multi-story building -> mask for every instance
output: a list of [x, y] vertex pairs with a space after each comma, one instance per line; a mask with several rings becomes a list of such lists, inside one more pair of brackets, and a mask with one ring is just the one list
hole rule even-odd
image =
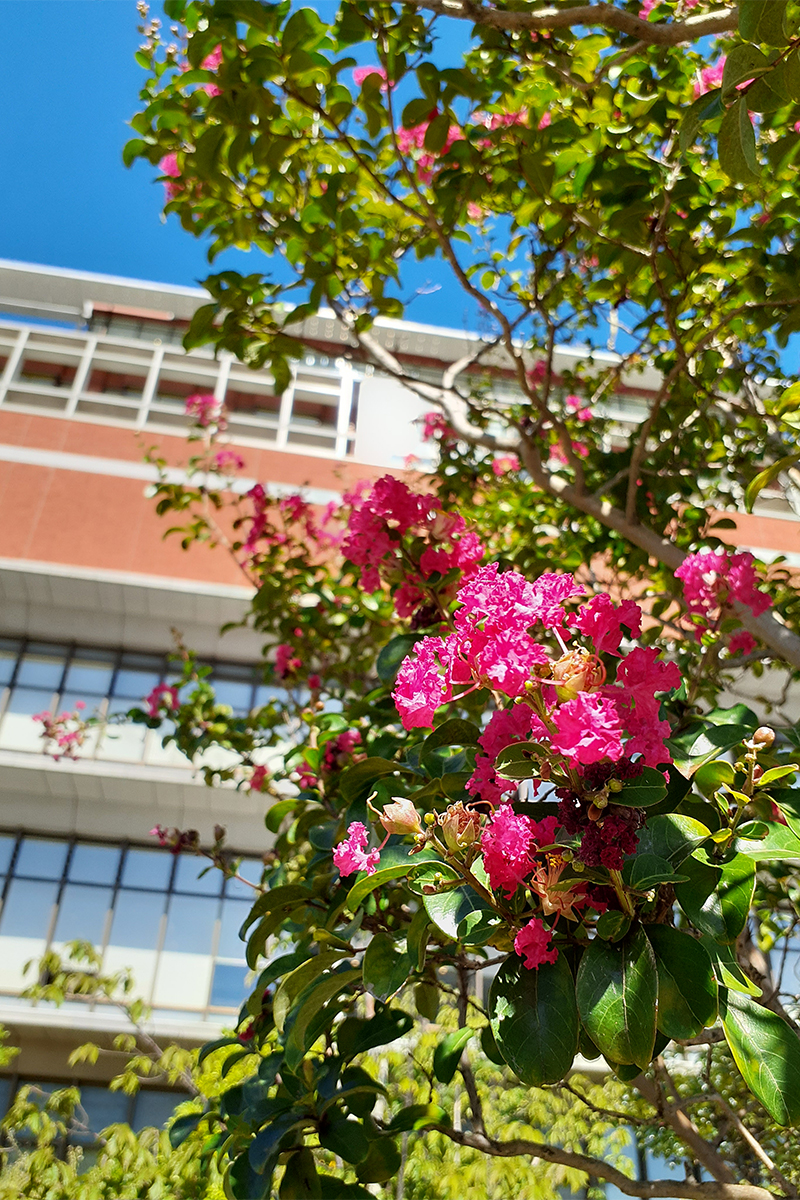
[[[202, 861], [158, 849], [147, 834], [154, 824], [196, 828], [207, 843], [217, 822], [227, 827], [230, 847], [244, 854], [243, 873], [255, 880], [268, 842], [260, 797], [235, 789], [206, 789], [184, 757], [142, 726], [112, 725], [89, 742], [75, 762], [47, 757], [33, 713], [64, 711], [79, 698], [103, 715], [124, 712], [169, 675], [173, 627], [211, 664], [219, 699], [246, 712], [269, 693], [258, 670], [261, 642], [244, 627], [220, 637], [220, 626], [243, 615], [251, 593], [227, 555], [165, 539], [146, 492], [157, 476], [142, 452], [156, 443], [169, 463], [186, 458], [184, 401], [195, 392], [211, 392], [227, 405], [230, 439], [246, 463], [239, 489], [261, 480], [276, 492], [302, 490], [311, 502], [325, 503], [360, 478], [403, 466], [407, 456], [427, 457], [417, 422], [425, 405], [399, 385], [340, 357], [347, 334], [332, 316], [317, 316], [304, 330], [315, 346], [294, 369], [291, 386], [279, 397], [268, 372], [250, 370], [228, 355], [182, 350], [181, 339], [195, 309], [208, 299], [203, 291], [0, 260], [0, 594], [3, 604], [0, 620], [0, 1020], [21, 1050], [12, 1072], [0, 1077], [0, 1108], [20, 1081], [82, 1081], [85, 1108], [98, 1126], [126, 1117], [139, 1125], [160, 1122], [174, 1105], [174, 1093], [146, 1088], [135, 1101], [106, 1089], [114, 1055], [74, 1072], [66, 1063], [71, 1049], [90, 1038], [107, 1043], [124, 1025], [124, 1017], [107, 1004], [72, 1002], [58, 1009], [21, 1000], [24, 964], [76, 937], [95, 942], [107, 970], [132, 968], [140, 993], [152, 1006], [154, 1036], [194, 1045], [219, 1035], [246, 993], [246, 969], [237, 930], [248, 907], [247, 888], [212, 871], [198, 879]], [[474, 335], [406, 323], [381, 322], [376, 333], [388, 348], [433, 378], [475, 342]], [[796, 516], [777, 493], [752, 517], [741, 518], [735, 540], [800, 559]], [[645, 375], [618, 394], [608, 412], [624, 425], [640, 421], [651, 380]], [[493, 351], [498, 394], [511, 387], [501, 357]], [[563, 362], [581, 351], [562, 350]]]

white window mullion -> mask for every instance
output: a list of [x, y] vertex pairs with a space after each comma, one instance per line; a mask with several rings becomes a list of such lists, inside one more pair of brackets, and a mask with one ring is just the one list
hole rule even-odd
[[335, 452], [337, 458], [345, 458], [347, 454], [352, 407], [354, 376], [352, 365], [344, 360], [338, 360], [337, 365], [340, 376], [340, 393], [338, 407]]
[[26, 347], [30, 331], [24, 327], [20, 332], [0, 379], [0, 404], [4, 403], [9, 386], [15, 378]]
[[146, 423], [150, 408], [155, 395], [159, 375], [166, 348], [162, 345], [155, 347], [153, 354], [141, 400], [135, 428], [142, 429]]
[[74, 415], [90, 369], [92, 360], [98, 341], [98, 336], [88, 336], [70, 392], [65, 411], [65, 415], [70, 416]]

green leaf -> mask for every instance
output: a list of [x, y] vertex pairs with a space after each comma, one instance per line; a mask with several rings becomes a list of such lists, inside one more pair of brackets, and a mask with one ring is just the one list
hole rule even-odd
[[396, 678], [397, 673], [403, 661], [411, 652], [420, 639], [416, 634], [402, 634], [392, 639], [379, 653], [376, 664], [376, 671], [381, 682], [387, 685], [392, 685]]
[[353, 1164], [363, 1161], [368, 1155], [371, 1143], [361, 1123], [356, 1120], [348, 1119], [340, 1113], [332, 1116], [326, 1115], [320, 1123], [319, 1130], [319, 1140], [321, 1145], [345, 1161]]
[[368, 1156], [356, 1169], [356, 1173], [360, 1181], [366, 1183], [384, 1183], [393, 1177], [397, 1172], [400, 1166], [401, 1158], [400, 1153], [394, 1141], [386, 1137], [382, 1137], [372, 1142]]
[[170, 1126], [168, 1135], [170, 1144], [173, 1148], [178, 1148], [198, 1126], [201, 1121], [206, 1117], [206, 1113], [193, 1113], [177, 1117]]
[[253, 1170], [259, 1173], [268, 1173], [268, 1166], [276, 1164], [282, 1140], [296, 1127], [306, 1123], [307, 1118], [299, 1114], [297, 1110], [291, 1109], [274, 1118], [258, 1132], [248, 1149], [248, 1159]]
[[559, 1082], [569, 1071], [578, 1048], [578, 1018], [572, 974], [563, 954], [555, 962], [542, 964], [538, 969], [528, 970], [519, 956], [512, 955], [501, 965], [491, 987], [489, 1001], [491, 1028], [498, 1049], [507, 1064], [524, 1083], [536, 1087]]
[[430, 920], [451, 939], [458, 940], [460, 923], [472, 912], [489, 913], [493, 911], [483, 898], [468, 884], [453, 889], [422, 896], [423, 903]]
[[[779, 823], [766, 822], [769, 831], [766, 838], [750, 841], [741, 837], [736, 840], [736, 850], [756, 861], [773, 860], [800, 860], [800, 820], [797, 820], [798, 832]], [[779, 805], [786, 814], [787, 819], [793, 826], [792, 817], [782, 802], [778, 801]]]
[[656, 855], [638, 853], [626, 862], [623, 871], [623, 881], [632, 889], [638, 891], [647, 891], [661, 884], [669, 882], [674, 883], [686, 878], [685, 876], [677, 875], [668, 861]]
[[516, 742], [500, 751], [495, 761], [495, 770], [502, 778], [519, 781], [533, 778], [539, 774], [540, 768], [540, 761], [538, 755], [540, 748], [537, 743], [529, 742]]
[[781, 458], [757, 474], [748, 485], [745, 491], [745, 505], [747, 512], [751, 512], [758, 497], [762, 490], [778, 478], [778, 476], [800, 460], [800, 453], [793, 453]]
[[420, 764], [427, 773], [434, 777], [441, 777], [443, 773], [442, 758], [435, 753], [440, 749], [455, 746], [468, 746], [477, 745], [482, 731], [472, 722], [459, 719], [451, 719], [445, 721], [433, 730], [423, 743], [420, 752]]
[[202, 1046], [198, 1054], [197, 1065], [200, 1066], [207, 1057], [218, 1049], [229, 1046], [235, 1046], [240, 1047], [241, 1043], [240, 1039], [235, 1037], [223, 1037]]
[[620, 943], [612, 944], [596, 938], [592, 941], [581, 959], [576, 986], [579, 1013], [585, 1029], [602, 1053], [617, 1064], [635, 1064], [643, 1069], [651, 1062], [656, 1032], [657, 979], [655, 955], [642, 928], [637, 926]]
[[702, 794], [711, 800], [715, 793], [723, 784], [733, 784], [735, 777], [735, 772], [732, 764], [723, 759], [703, 764], [694, 774], [695, 785]]
[[427, 946], [430, 923], [427, 913], [423, 906], [415, 913], [407, 932], [407, 948], [412, 968], [418, 971], [422, 971], [425, 964]]
[[432, 1022], [436, 1020], [440, 1005], [440, 994], [439, 989], [435, 982], [425, 979], [414, 987], [414, 998], [415, 1006], [419, 1015]]
[[431, 154], [440, 154], [446, 143], [451, 123], [450, 115], [442, 112], [430, 122], [425, 133], [424, 142], [424, 149]]
[[490, 1025], [485, 1025], [481, 1031], [480, 1038], [481, 1048], [483, 1053], [489, 1061], [497, 1065], [505, 1067], [506, 1064], [498, 1048]]
[[363, 957], [363, 975], [365, 987], [371, 994], [384, 1001], [402, 987], [411, 972], [411, 963], [407, 953], [400, 949], [394, 938], [389, 933], [379, 932], [372, 937]]
[[392, 1119], [387, 1128], [387, 1132], [394, 1133], [406, 1132], [421, 1129], [429, 1125], [443, 1125], [448, 1127], [451, 1123], [448, 1115], [440, 1106], [433, 1104], [415, 1104], [404, 1108]]
[[433, 1073], [437, 1080], [444, 1084], [450, 1083], [455, 1074], [464, 1049], [476, 1030], [468, 1028], [461, 1028], [445, 1037], [435, 1048], [433, 1062]]
[[406, 856], [404, 860], [393, 864], [378, 868], [372, 875], [365, 875], [356, 882], [348, 893], [345, 903], [350, 912], [355, 912], [367, 896], [376, 889], [396, 879], [402, 878], [430, 863], [441, 865], [434, 852], [429, 850], [422, 851], [417, 855], [409, 856], [408, 852], [412, 847], [395, 847]]
[[[356, 968], [343, 969], [317, 982], [302, 1001], [286, 1042], [285, 1051], [286, 1063], [290, 1070], [297, 1069], [308, 1047], [306, 1035], [313, 1020], [327, 1003], [343, 990], [361, 978], [362, 970], [360, 966]], [[308, 1039], [313, 1044], [315, 1036]]]
[[273, 1015], [277, 1029], [282, 1033], [287, 1016], [295, 1001], [309, 984], [348, 954], [346, 950], [339, 949], [320, 952], [312, 957], [285, 976], [277, 990], [273, 1002]]
[[194, 153], [191, 157], [191, 164], [197, 174], [203, 178], [208, 178], [214, 174], [218, 174], [218, 164], [221, 154], [221, 150], [227, 135], [227, 129], [223, 124], [207, 126], [197, 140]]
[[786, 0], [740, 0], [738, 28], [740, 36], [744, 42], [760, 43], [780, 47], [786, 45], [787, 41], [785, 26]]
[[385, 1045], [408, 1033], [414, 1027], [414, 1018], [400, 1009], [385, 1007], [379, 1003], [374, 1017], [367, 1019], [348, 1017], [339, 1025], [336, 1033], [339, 1052], [343, 1059], [349, 1059], [376, 1047]]
[[137, 158], [146, 150], [147, 144], [144, 140], [137, 138], [128, 141], [123, 148], [122, 155], [123, 164], [129, 168]]
[[319, 1178], [321, 1189], [321, 1200], [374, 1200], [372, 1193], [355, 1183], [345, 1181], [336, 1177], [320, 1173]]
[[697, 929], [723, 942], [734, 942], [746, 924], [755, 888], [755, 865], [747, 855], [738, 853], [719, 863], [704, 856], [701, 850], [682, 864], [683, 873], [689, 877], [687, 881], [676, 885], [675, 891], [678, 903]]
[[647, 925], [645, 931], [655, 954], [658, 978], [658, 1030], [671, 1039], [687, 1039], [697, 1036], [703, 1028], [713, 1025], [718, 1015], [718, 1001], [717, 986], [710, 957], [698, 940], [667, 925]]
[[661, 801], [666, 796], [667, 788], [663, 773], [654, 767], [645, 767], [641, 775], [624, 783], [622, 790], [611, 797], [613, 804], [636, 807], [648, 807]]
[[757, 49], [752, 45], [740, 44], [733, 47], [727, 55], [724, 67], [722, 83], [722, 93], [724, 98], [738, 84], [755, 77], [770, 69], [769, 60]]
[[756, 997], [761, 996], [762, 991], [742, 970], [735, 956], [735, 947], [717, 942], [709, 936], [704, 934], [700, 939], [712, 962], [715, 978], [720, 986], [747, 994]]
[[313, 1153], [308, 1147], [303, 1147], [291, 1154], [286, 1165], [278, 1193], [279, 1200], [321, 1200], [322, 1193]]
[[747, 1085], [779, 1125], [794, 1126], [800, 1124], [800, 1040], [788, 1023], [775, 1013], [759, 1005], [748, 997], [733, 991], [723, 995], [721, 1007], [724, 1032], [736, 1064]]
[[618, 910], [611, 909], [601, 915], [596, 924], [596, 933], [602, 939], [613, 942], [621, 940], [629, 931], [631, 924], [631, 917]]
[[681, 814], [660, 814], [649, 818], [639, 837], [637, 851], [639, 855], [649, 853], [666, 860], [674, 867], [679, 867], [688, 856], [700, 845], [710, 837], [710, 830], [698, 820]]
[[796, 764], [787, 764], [787, 765], [771, 768], [764, 772], [755, 782], [755, 786], [759, 788], [765, 787], [775, 782], [788, 776], [796, 774], [800, 767]]
[[690, 148], [694, 145], [701, 127], [704, 122], [718, 116], [722, 110], [721, 101], [721, 93], [720, 89], [715, 90], [699, 97], [692, 104], [685, 112], [681, 122], [679, 136], [679, 145], [681, 153], [685, 155]]
[[408, 769], [393, 761], [378, 757], [369, 757], [346, 769], [340, 777], [340, 792], [346, 803], [351, 804], [366, 800], [373, 789], [374, 783], [380, 778], [400, 772], [408, 773]]

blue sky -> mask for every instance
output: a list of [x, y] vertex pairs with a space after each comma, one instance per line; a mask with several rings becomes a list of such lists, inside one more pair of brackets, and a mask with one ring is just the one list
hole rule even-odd
[[[121, 148], [132, 134], [126, 123], [136, 109], [143, 73], [132, 58], [140, 40], [135, 0], [0, 0], [7, 45], [0, 85], [0, 159], [3, 165], [0, 195], [0, 257], [191, 286], [209, 273], [203, 245], [182, 230], [175, 215], [164, 222], [161, 215], [162, 186], [154, 183], [155, 170], [140, 162], [128, 171], [121, 163]], [[466, 304], [455, 286], [415, 301], [408, 313], [410, 319], [459, 327], [470, 321]], [[259, 269], [258, 255], [234, 252], [218, 259], [214, 269], [227, 265], [250, 271]], [[425, 264], [412, 272], [415, 287], [435, 282], [436, 264]], [[334, 10], [334, 0], [316, 0], [321, 15]]]

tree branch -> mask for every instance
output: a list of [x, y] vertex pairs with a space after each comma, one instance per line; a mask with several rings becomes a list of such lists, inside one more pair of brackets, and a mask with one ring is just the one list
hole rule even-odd
[[648, 45], [673, 46], [736, 30], [738, 23], [738, 11], [736, 7], [715, 10], [690, 17], [685, 20], [666, 23], [650, 22], [611, 3], [593, 3], [574, 6], [531, 8], [519, 11], [508, 11], [497, 6], [487, 7], [479, 0], [406, 0], [413, 7], [439, 15], [472, 21], [476, 25], [512, 32], [550, 30], [582, 26], [599, 27], [629, 35]]
[[517, 1139], [506, 1142], [500, 1142], [479, 1133], [468, 1133], [440, 1125], [426, 1127], [461, 1145], [476, 1149], [484, 1154], [499, 1157], [529, 1156], [534, 1159], [578, 1170], [595, 1179], [604, 1180], [614, 1185], [626, 1195], [644, 1200], [657, 1200], [671, 1198], [675, 1200], [775, 1200], [774, 1195], [764, 1188], [753, 1185], [717, 1182], [638, 1181], [631, 1179], [609, 1164], [597, 1159], [542, 1143]]

